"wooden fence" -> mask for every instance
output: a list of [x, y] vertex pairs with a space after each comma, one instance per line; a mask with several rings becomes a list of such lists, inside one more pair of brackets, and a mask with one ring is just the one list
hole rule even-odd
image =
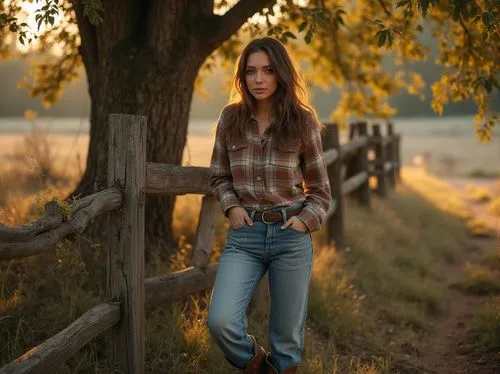
[[[59, 206], [52, 201], [45, 206], [45, 215], [37, 221], [15, 228], [0, 225], [0, 260], [20, 258], [44, 252], [70, 234], [84, 231], [97, 216], [107, 213], [108, 223], [106, 250], [108, 258], [107, 289], [106, 301], [92, 308], [60, 332], [0, 369], [0, 374], [15, 373], [42, 373], [49, 372], [68, 359], [91, 340], [106, 332], [110, 334], [110, 367], [118, 372], [144, 374], [145, 340], [144, 336], [145, 308], [210, 288], [213, 284], [218, 264], [208, 264], [215, 229], [213, 215], [220, 211], [215, 197], [211, 195], [208, 185], [208, 167], [186, 167], [146, 162], [146, 117], [112, 114], [109, 121], [108, 189], [83, 198], [73, 206], [71, 218], [64, 218]], [[344, 220], [343, 195], [356, 195], [362, 205], [369, 207], [371, 192], [368, 179], [374, 175], [377, 180], [376, 193], [386, 196], [388, 188], [395, 185], [399, 176], [400, 156], [399, 152], [400, 136], [393, 134], [392, 125], [388, 125], [386, 135], [382, 136], [380, 126], [375, 124], [370, 136], [366, 122], [351, 124], [348, 143], [340, 145], [337, 125], [327, 125], [323, 138], [324, 154], [334, 200], [325, 223], [328, 239], [335, 242], [337, 248], [344, 247]], [[144, 249], [145, 193], [154, 194], [204, 194], [192, 257], [192, 266], [184, 270], [160, 276], [144, 279]]]

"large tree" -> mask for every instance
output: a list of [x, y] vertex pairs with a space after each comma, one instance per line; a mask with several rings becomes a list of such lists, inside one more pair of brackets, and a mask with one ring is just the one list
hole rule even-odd
[[[411, 72], [408, 62], [425, 59], [427, 51], [417, 41], [424, 28], [432, 27], [440, 49], [439, 62], [446, 67], [441, 79], [433, 85], [433, 108], [439, 112], [449, 99], [464, 100], [472, 97], [478, 104], [478, 134], [486, 139], [497, 119], [488, 109], [488, 94], [496, 87], [500, 57], [500, 6], [498, 0], [402, 0], [395, 2], [384, 0], [302, 0], [243, 0], [237, 1], [215, 0], [38, 0], [37, 25], [48, 28], [38, 35], [37, 49], [46, 51], [56, 43], [63, 52], [60, 56], [41, 61], [35, 68], [31, 79], [25, 83], [33, 95], [41, 95], [48, 104], [57, 99], [62, 91], [63, 84], [76, 76], [79, 65], [83, 63], [87, 77], [91, 104], [90, 142], [86, 171], [75, 192], [85, 195], [106, 188], [108, 114], [114, 112], [144, 115], [148, 117], [147, 161], [180, 164], [186, 139], [188, 119], [193, 92], [201, 68], [210, 69], [217, 55], [233, 62], [243, 40], [266, 33], [293, 43], [297, 54], [311, 62], [309, 76], [316, 83], [328, 85], [335, 84], [342, 90], [342, 96], [333, 113], [334, 120], [345, 121], [348, 115], [390, 117], [395, 112], [387, 103], [388, 96], [402, 89], [419, 96], [424, 85], [420, 76]], [[147, 248], [172, 246], [171, 224], [174, 199], [170, 197], [148, 197], [146, 202], [147, 220], [146, 228]], [[5, 57], [13, 44], [7, 36], [16, 32], [18, 40], [26, 44], [34, 40], [36, 32], [29, 30], [22, 20], [23, 4], [34, 0], [2, 1], [0, 12], [0, 51]], [[382, 61], [390, 54], [401, 69], [396, 75], [383, 70]], [[252, 17], [257, 12], [261, 18]]]

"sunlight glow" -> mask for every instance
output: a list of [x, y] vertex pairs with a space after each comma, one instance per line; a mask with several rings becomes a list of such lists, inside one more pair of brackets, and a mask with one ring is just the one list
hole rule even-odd
[[[36, 11], [45, 5], [45, 2], [21, 1], [21, 7], [22, 11], [19, 18], [19, 23], [27, 22], [27, 39], [32, 39], [31, 44], [26, 41], [24, 45], [19, 42], [18, 36], [16, 36], [16, 48], [22, 53], [26, 53], [32, 50], [39, 48], [39, 42], [34, 37], [38, 37], [43, 34], [52, 27], [56, 27], [61, 24], [61, 15], [55, 16], [54, 26], [46, 26], [42, 23], [39, 30], [38, 28], [36, 20]], [[61, 55], [63, 51], [60, 45], [56, 45], [55, 44], [51, 52], [57, 55]], [[7, 5], [11, 2], [16, 0], [8, 0]]]
[[[214, 13], [218, 15], [223, 15], [239, 2], [237, 0], [215, 0]], [[268, 16], [271, 24], [275, 25], [282, 16], [281, 7], [286, 5], [286, 0], [278, 0], [276, 4], [273, 7], [274, 12], [274, 16]], [[266, 19], [265, 14], [269, 13], [268, 8], [265, 8], [264, 15], [257, 13], [249, 18], [250, 22], [256, 24], [266, 24]], [[295, 0], [294, 3], [299, 6], [304, 7], [309, 3], [309, 0]]]

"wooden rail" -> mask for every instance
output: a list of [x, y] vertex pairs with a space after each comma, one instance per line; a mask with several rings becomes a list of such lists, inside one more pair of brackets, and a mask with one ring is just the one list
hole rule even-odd
[[120, 303], [104, 303], [94, 307], [85, 313], [67, 327], [55, 335], [0, 369], [0, 373], [5, 374], [44, 373], [49, 372], [55, 368], [57, 364], [65, 361], [72, 357], [78, 350], [93, 339], [99, 336], [117, 324], [120, 320]]
[[[144, 374], [144, 338], [145, 309], [166, 301], [178, 299], [212, 287], [219, 264], [209, 264], [215, 227], [213, 216], [218, 210], [218, 203], [208, 187], [209, 168], [187, 167], [145, 162], [146, 117], [110, 114], [108, 189], [83, 198], [74, 204], [69, 215], [53, 202], [47, 203], [43, 218], [13, 229], [0, 224], [0, 260], [26, 257], [42, 253], [68, 235], [85, 230], [96, 216], [108, 214], [108, 243], [107, 302], [92, 308], [60, 332], [0, 369], [0, 374], [49, 372], [69, 358], [91, 340], [104, 333], [111, 333], [109, 361], [114, 372]], [[370, 177], [377, 178], [376, 192], [381, 196], [386, 196], [389, 188], [394, 187], [399, 179], [400, 157], [400, 135], [394, 134], [392, 124], [388, 124], [386, 137], [382, 135], [380, 125], [372, 125], [372, 135], [368, 135], [368, 124], [361, 122], [350, 125], [350, 141], [340, 145], [338, 126], [327, 123], [323, 138], [324, 158], [327, 168], [333, 199], [324, 224], [328, 239], [339, 249], [344, 248], [344, 196], [354, 196], [369, 209], [371, 200]], [[144, 279], [144, 194], [204, 194], [192, 257], [192, 267], [165, 275]], [[375, 159], [369, 160], [369, 150], [374, 150]]]

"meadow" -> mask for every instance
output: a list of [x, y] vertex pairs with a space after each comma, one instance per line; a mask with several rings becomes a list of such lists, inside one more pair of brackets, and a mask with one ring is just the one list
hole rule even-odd
[[[487, 357], [500, 349], [500, 247], [497, 240], [474, 238], [495, 236], [491, 230], [475, 231], [475, 213], [468, 204], [469, 200], [479, 202], [496, 214], [500, 193], [500, 182], [483, 192], [470, 187], [466, 198], [445, 181], [420, 168], [405, 167], [402, 171], [403, 181], [389, 197], [381, 199], [374, 195], [372, 209], [368, 211], [358, 206], [355, 201], [346, 200], [346, 235], [348, 247], [340, 252], [326, 242], [325, 232], [320, 231], [313, 234], [315, 254], [310, 291], [305, 353], [301, 373], [405, 373], [429, 371], [447, 362], [436, 362], [429, 349], [436, 340], [437, 325], [454, 313], [454, 296], [450, 292], [448, 269], [461, 269], [465, 277], [456, 280], [452, 288], [465, 297], [485, 297], [485, 306], [475, 310], [466, 339], [474, 342], [464, 354], [468, 357]], [[106, 268], [104, 248], [96, 244], [91, 253], [82, 251], [80, 244], [88, 240], [84, 234], [65, 241], [41, 255], [18, 260], [0, 262], [0, 367], [59, 331], [84, 312], [104, 299], [105, 291], [102, 275]], [[12, 226], [23, 224], [39, 216], [45, 202], [55, 197], [62, 199], [72, 190], [82, 174], [86, 156], [86, 137], [33, 133], [26, 135], [7, 135], [0, 137], [0, 223]], [[205, 291], [180, 301], [159, 306], [147, 312], [146, 349], [146, 373], [234, 373], [210, 338], [206, 326], [207, 306], [211, 292]], [[189, 262], [202, 197], [189, 195], [177, 198], [173, 224], [180, 252], [166, 260], [157, 260], [147, 265], [146, 276], [184, 268]], [[58, 367], [55, 373], [108, 373], [106, 339], [102, 337], [90, 343], [69, 361]], [[184, 156], [184, 165], [208, 166], [213, 141], [212, 137], [191, 135]], [[267, 315], [249, 309], [249, 331], [267, 348]], [[227, 222], [218, 216], [212, 261], [216, 260], [225, 241]]]

